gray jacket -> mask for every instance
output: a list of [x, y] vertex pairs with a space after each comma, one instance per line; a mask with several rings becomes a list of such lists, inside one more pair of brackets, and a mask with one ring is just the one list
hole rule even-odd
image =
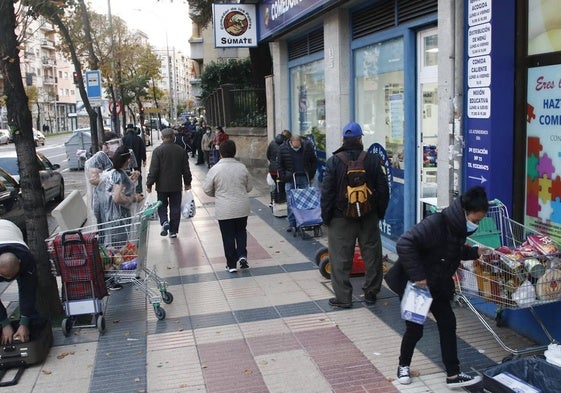
[[244, 164], [238, 161], [234, 158], [223, 158], [216, 164], [210, 168], [203, 183], [203, 189], [206, 194], [216, 198], [215, 205], [215, 215], [218, 220], [222, 220], [247, 217], [250, 213], [248, 192], [252, 191], [252, 184], [249, 172]]
[[191, 185], [192, 176], [190, 171], [187, 153], [179, 146], [171, 142], [163, 142], [161, 145], [154, 149], [147, 178], [146, 186], [150, 189], [155, 182], [157, 192], [181, 192], [183, 188], [182, 185], [182, 178], [184, 185]]

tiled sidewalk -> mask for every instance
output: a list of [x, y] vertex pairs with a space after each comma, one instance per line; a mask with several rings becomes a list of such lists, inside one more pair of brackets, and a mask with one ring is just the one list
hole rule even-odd
[[[45, 364], [26, 370], [19, 385], [12, 388], [0, 388], [0, 392], [269, 392], [303, 393], [346, 392], [446, 392], [435, 324], [430, 320], [413, 359], [414, 384], [403, 386], [394, 381], [403, 323], [399, 317], [398, 298], [385, 288], [375, 306], [366, 307], [357, 296], [351, 310], [333, 310], [326, 301], [333, 296], [328, 280], [323, 279], [313, 261], [316, 250], [326, 243], [326, 237], [308, 240], [296, 239], [284, 231], [285, 220], [274, 218], [267, 206], [269, 197], [265, 182], [257, 178], [251, 201], [252, 213], [248, 221], [248, 257], [251, 269], [235, 274], [226, 273], [220, 233], [213, 215], [213, 200], [202, 193], [200, 185], [207, 170], [191, 161], [194, 177], [193, 188], [197, 203], [197, 214], [194, 219], [182, 221], [177, 240], [159, 236], [159, 224], [155, 221], [150, 222], [148, 268], [156, 265], [158, 274], [167, 280], [174, 299], [173, 304], [165, 305], [166, 320], [158, 321], [142, 293], [128, 285], [122, 290], [111, 294], [106, 316], [107, 332], [100, 337], [95, 329], [76, 329], [70, 338], [63, 338], [59, 327], [55, 327], [55, 344]], [[471, 312], [464, 308], [456, 308], [459, 330], [460, 358], [465, 372], [482, 371], [507, 355]], [[506, 329], [501, 331], [507, 343], [514, 347], [530, 346], [527, 341]], [[356, 293], [360, 294], [361, 276], [353, 279]], [[1, 299], [6, 300], [15, 295], [11, 286]]]

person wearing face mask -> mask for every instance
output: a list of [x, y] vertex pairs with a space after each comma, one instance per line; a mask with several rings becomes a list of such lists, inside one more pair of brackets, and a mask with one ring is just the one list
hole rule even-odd
[[[447, 376], [446, 385], [452, 389], [473, 385], [482, 381], [480, 376], [473, 377], [461, 372], [457, 351], [456, 320], [451, 304], [454, 292], [453, 276], [462, 260], [473, 260], [489, 251], [488, 247], [473, 247], [466, 245], [466, 238], [476, 231], [479, 223], [486, 215], [489, 206], [487, 195], [482, 187], [476, 186], [468, 190], [440, 212], [427, 217], [404, 233], [396, 243], [398, 259], [386, 275], [385, 279], [389, 287], [401, 297], [408, 279], [417, 286], [428, 288], [433, 298], [430, 310], [436, 320], [440, 338], [441, 355]], [[397, 378], [401, 384], [411, 384], [410, 364], [416, 344], [423, 335], [423, 325], [405, 321], [406, 329], [401, 344]]]
[[213, 138], [211, 130], [211, 127], [207, 126], [206, 125], [205, 130], [205, 131], [201, 139], [201, 148], [203, 153], [204, 161], [207, 165], [207, 168], [210, 168], [210, 160], [209, 162], [210, 153], [212, 146], [212, 142]]
[[[315, 152], [311, 143], [305, 141], [298, 135], [293, 135], [287, 141], [280, 146], [277, 158], [278, 177], [285, 185], [286, 196], [289, 194], [289, 190], [296, 187], [301, 188], [306, 188], [311, 184], [315, 175], [317, 167], [317, 158]], [[295, 218], [289, 203], [287, 206], [287, 218], [289, 225], [286, 232], [291, 232], [296, 225]], [[310, 183], [308, 184], [305, 176], [297, 176], [295, 180], [293, 176], [295, 173], [303, 174], [307, 174]]]

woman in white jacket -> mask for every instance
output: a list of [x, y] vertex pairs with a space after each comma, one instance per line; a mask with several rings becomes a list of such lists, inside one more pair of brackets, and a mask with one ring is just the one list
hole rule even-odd
[[221, 232], [226, 260], [227, 261], [226, 270], [232, 273], [237, 272], [237, 264], [239, 263], [241, 269], [249, 268], [247, 260], [247, 219], [250, 211], [248, 193], [252, 188], [249, 172], [244, 164], [238, 161], [234, 157], [236, 153], [236, 146], [233, 140], [226, 140], [219, 145], [220, 160], [209, 170], [203, 184], [203, 190], [208, 195], [216, 198], [215, 205], [215, 215], [218, 220]]

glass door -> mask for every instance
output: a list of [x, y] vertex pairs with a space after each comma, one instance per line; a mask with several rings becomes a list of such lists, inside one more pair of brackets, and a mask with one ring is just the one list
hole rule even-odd
[[438, 71], [437, 67], [438, 47], [437, 27], [418, 32], [418, 41], [417, 62], [418, 66], [417, 107], [417, 150], [418, 174], [417, 178], [418, 208], [417, 222], [419, 221], [436, 208], [437, 187], [438, 127]]

